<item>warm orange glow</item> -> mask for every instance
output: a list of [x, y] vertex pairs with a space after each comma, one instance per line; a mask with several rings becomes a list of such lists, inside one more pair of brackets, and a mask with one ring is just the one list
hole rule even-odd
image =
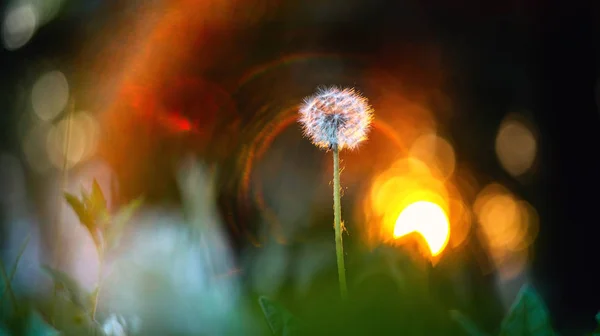
[[448, 218], [445, 211], [438, 205], [434, 203], [426, 201], [418, 201], [407, 206], [400, 214], [396, 222], [393, 235], [395, 239], [409, 234], [415, 232], [419, 233], [425, 240], [432, 256], [436, 256], [440, 254], [448, 243], [450, 234], [450, 226]]
[[518, 199], [504, 187], [495, 183], [487, 186], [478, 194], [474, 206], [474, 211], [479, 224], [478, 236], [487, 246], [489, 255], [495, 269], [503, 279], [511, 279], [524, 270], [528, 261], [528, 248], [537, 235], [538, 227], [537, 215], [533, 207], [526, 202]]
[[524, 174], [529, 171], [534, 164], [537, 152], [537, 140], [535, 134], [523, 119], [516, 116], [511, 115], [503, 121], [498, 132], [495, 145], [496, 149], [496, 153], [501, 164], [506, 171], [513, 176], [519, 176]]
[[447, 178], [453, 174], [455, 167], [455, 155], [454, 150], [450, 143], [446, 140], [433, 133], [428, 133], [419, 137], [413, 144], [410, 149], [410, 156], [418, 159], [425, 163], [432, 168], [433, 172], [441, 178]]
[[467, 210], [456, 188], [447, 177], [440, 176], [436, 167], [431, 167], [420, 160], [411, 157], [398, 161], [387, 170], [383, 172], [374, 180], [368, 196], [364, 205], [367, 223], [364, 234], [370, 246], [376, 246], [382, 243], [395, 245], [399, 245], [416, 240], [421, 248], [421, 252], [433, 260], [438, 258], [449, 244], [454, 248], [464, 241], [469, 224]]

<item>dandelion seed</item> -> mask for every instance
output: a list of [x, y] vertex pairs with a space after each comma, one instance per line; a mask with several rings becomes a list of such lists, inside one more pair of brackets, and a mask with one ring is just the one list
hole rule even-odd
[[353, 89], [348, 88], [342, 89], [335, 87], [320, 88], [315, 95], [305, 99], [299, 111], [300, 116], [299, 121], [302, 126], [304, 134], [318, 147], [324, 149], [332, 149], [336, 147], [340, 149], [355, 149], [367, 136], [372, 118], [373, 111], [366, 98]]

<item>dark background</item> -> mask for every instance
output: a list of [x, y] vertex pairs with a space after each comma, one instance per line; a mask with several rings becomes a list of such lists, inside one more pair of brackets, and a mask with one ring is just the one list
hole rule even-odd
[[[360, 54], [364, 63], [385, 65], [382, 57], [388, 52], [399, 60], [410, 58], [410, 44], [430, 40], [441, 46], [446, 71], [443, 85], [457, 112], [446, 126], [453, 138], [456, 150], [477, 170], [508, 185], [537, 208], [542, 225], [536, 244], [533, 268], [534, 278], [550, 309], [558, 329], [591, 329], [594, 324], [593, 316], [600, 308], [600, 281], [597, 274], [600, 243], [598, 209], [600, 186], [599, 133], [600, 129], [598, 72], [600, 33], [600, 5], [591, 1], [441, 1], [325, 0], [312, 4], [296, 1], [268, 2], [269, 17], [231, 35], [232, 40], [253, 36], [246, 44], [248, 59], [241, 64], [257, 64], [293, 49]], [[18, 152], [18, 141], [14, 131], [17, 118], [11, 111], [17, 110], [15, 99], [20, 93], [23, 75], [31, 64], [41, 59], [50, 59], [67, 67], [92, 42], [115, 22], [126, 20], [132, 9], [121, 1], [73, 1], [67, 5], [61, 16], [38, 31], [31, 42], [17, 51], [0, 50], [0, 150]], [[517, 107], [529, 110], [540, 132], [540, 157], [535, 180], [524, 184], [513, 180], [499, 168], [492, 146], [494, 133], [506, 111]], [[149, 183], [147, 193], [158, 195], [166, 190]], [[300, 42], [290, 46], [284, 38], [293, 32]], [[70, 72], [86, 71], [85, 63], [79, 61]], [[234, 97], [240, 106], [246, 106], [243, 96]], [[215, 77], [228, 70], [214, 68]], [[316, 15], [326, 10], [337, 15]], [[185, 65], [193, 72], [194, 62]], [[297, 92], [298, 100], [306, 93]], [[410, 66], [400, 72], [411, 72]]]

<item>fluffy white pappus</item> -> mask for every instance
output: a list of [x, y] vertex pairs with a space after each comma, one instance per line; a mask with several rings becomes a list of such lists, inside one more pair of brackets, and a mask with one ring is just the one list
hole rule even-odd
[[305, 99], [299, 110], [299, 121], [302, 126], [304, 134], [319, 148], [328, 149], [335, 147], [339, 149], [355, 149], [367, 136], [373, 116], [373, 109], [368, 103], [367, 99], [354, 89], [348, 88], [328, 87], [330, 88], [319, 88], [316, 94]]

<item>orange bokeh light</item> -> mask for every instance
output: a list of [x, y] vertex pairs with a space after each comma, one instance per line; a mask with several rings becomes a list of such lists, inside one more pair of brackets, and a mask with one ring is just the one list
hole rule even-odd
[[433, 167], [414, 157], [409, 157], [398, 161], [375, 178], [368, 195], [363, 205], [366, 216], [366, 224], [364, 228], [364, 234], [369, 245], [374, 246], [381, 244], [401, 245], [416, 238], [422, 253], [433, 260], [439, 257], [449, 243], [454, 248], [464, 241], [469, 222], [466, 207], [462, 201], [457, 188], [453, 186], [447, 176], [440, 176], [437, 167]]
[[424, 238], [432, 256], [438, 256], [444, 249], [448, 242], [450, 234], [450, 227], [448, 218], [445, 211], [438, 205], [434, 203], [426, 201], [418, 201], [407, 206], [398, 217], [394, 228], [393, 237], [398, 238], [410, 234], [414, 232], [418, 233]]
[[521, 176], [530, 171], [533, 167], [535, 163], [538, 147], [538, 141], [536, 133], [533, 129], [532, 125], [525, 118], [515, 114], [508, 115], [500, 126], [496, 139], [495, 150], [502, 167], [511, 175], [515, 177]]
[[478, 236], [483, 241], [487, 248], [489, 256], [494, 267], [502, 279], [512, 279], [524, 270], [529, 258], [528, 248], [537, 236], [539, 226], [537, 215], [533, 207], [528, 203], [518, 199], [504, 187], [496, 183], [492, 183], [481, 190], [476, 199], [473, 209], [478, 221]]

